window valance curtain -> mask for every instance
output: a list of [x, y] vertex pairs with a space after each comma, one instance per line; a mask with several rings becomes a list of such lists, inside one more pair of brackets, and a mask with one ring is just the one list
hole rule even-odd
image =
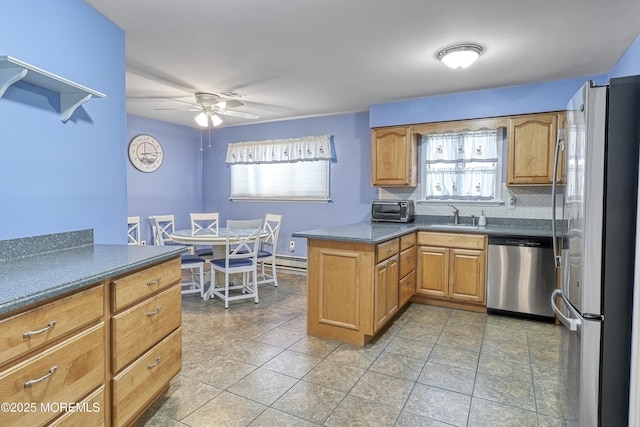
[[501, 134], [494, 130], [483, 130], [427, 135], [422, 139], [425, 145], [425, 181], [426, 185], [425, 194], [425, 199], [478, 200], [491, 200], [497, 197], [496, 170], [499, 166], [498, 161], [499, 139]]
[[303, 161], [330, 160], [332, 155], [330, 141], [332, 136], [328, 135], [312, 136], [274, 140], [253, 141], [232, 143], [228, 144], [226, 160], [226, 164], [281, 163]]

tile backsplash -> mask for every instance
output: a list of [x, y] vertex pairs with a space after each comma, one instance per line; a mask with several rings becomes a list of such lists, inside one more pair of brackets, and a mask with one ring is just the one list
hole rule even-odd
[[[473, 215], [479, 216], [482, 210], [487, 217], [545, 219], [552, 219], [551, 187], [508, 187], [502, 183], [502, 198], [505, 205], [495, 206], [489, 206], [480, 204], [460, 203], [451, 203], [460, 209], [460, 216], [465, 217]], [[451, 215], [451, 208], [445, 204], [419, 203], [420, 186], [413, 188], [404, 187], [400, 188], [385, 187], [379, 188], [378, 195], [379, 199], [414, 199], [417, 215]], [[511, 197], [515, 197], [515, 208], [511, 209], [508, 202]], [[558, 206], [562, 206], [561, 195], [558, 195]], [[560, 219], [562, 214], [558, 212]]]

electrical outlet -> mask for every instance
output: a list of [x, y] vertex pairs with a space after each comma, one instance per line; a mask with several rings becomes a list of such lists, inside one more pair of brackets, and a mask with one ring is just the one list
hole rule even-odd
[[289, 250], [290, 252], [294, 252], [295, 250], [295, 241], [290, 241], [289, 246]]

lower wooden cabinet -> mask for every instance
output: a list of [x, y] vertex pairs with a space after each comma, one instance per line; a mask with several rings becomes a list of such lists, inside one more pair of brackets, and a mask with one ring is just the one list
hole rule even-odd
[[401, 307], [400, 300], [399, 259], [400, 239], [394, 239], [378, 244], [356, 243], [336, 241], [308, 239], [308, 295], [307, 332], [311, 335], [319, 336], [359, 345], [364, 345], [391, 320]]
[[63, 413], [64, 409], [60, 407], [60, 403], [78, 402], [89, 392], [104, 383], [105, 361], [104, 342], [104, 322], [85, 330], [15, 365], [0, 373], [0, 402], [6, 405], [15, 405], [15, 411], [1, 411], [0, 418], [3, 426], [11, 426], [42, 425]]
[[152, 401], [165, 389], [169, 382], [181, 369], [182, 351], [182, 329], [178, 328], [168, 336], [136, 360], [113, 379], [113, 418], [117, 426], [126, 425]]
[[447, 233], [420, 232], [418, 236], [418, 276], [416, 282], [417, 301], [481, 311], [486, 310], [486, 249], [487, 239], [485, 235], [470, 235]]
[[92, 287], [47, 301], [23, 311], [0, 316], [0, 400], [14, 410], [0, 412], [0, 426], [120, 426], [132, 424], [152, 403], [181, 369], [181, 316], [180, 259], [176, 258], [121, 277], [97, 283]]
[[375, 269], [374, 292], [374, 333], [380, 330], [397, 311], [399, 307], [398, 302], [399, 302], [398, 255], [396, 254], [376, 265]]

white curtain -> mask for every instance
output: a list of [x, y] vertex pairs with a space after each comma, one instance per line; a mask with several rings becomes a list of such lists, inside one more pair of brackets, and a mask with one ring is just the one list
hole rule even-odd
[[296, 138], [273, 140], [253, 141], [232, 143], [228, 144], [226, 160], [226, 164], [281, 163], [303, 161], [326, 160], [331, 160], [332, 155], [330, 142], [331, 138], [328, 134], [321, 136], [311, 136]]
[[423, 141], [426, 145], [425, 156], [426, 190], [425, 195], [427, 199], [442, 199], [483, 200], [494, 199], [496, 190], [496, 169], [498, 165], [498, 154], [500, 134], [494, 130], [482, 130], [462, 132], [426, 135]]

